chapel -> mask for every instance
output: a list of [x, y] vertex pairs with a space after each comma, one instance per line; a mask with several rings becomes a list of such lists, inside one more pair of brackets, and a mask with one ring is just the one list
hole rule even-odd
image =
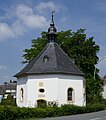
[[71, 104], [81, 106], [85, 106], [86, 104], [85, 82], [84, 73], [82, 73], [74, 63], [72, 59], [70, 59], [66, 53], [62, 50], [58, 44], [57, 35], [57, 30], [54, 23], [53, 14], [52, 15], [52, 20], [48, 29], [47, 36], [48, 42], [43, 50], [39, 53], [37, 57], [34, 58], [31, 62], [27, 64], [25, 68], [24, 68], [18, 73], [14, 76], [17, 78], [17, 89], [16, 102], [18, 107], [32, 107], [47, 106], [45, 105], [52, 106], [60, 106], [66, 104]]

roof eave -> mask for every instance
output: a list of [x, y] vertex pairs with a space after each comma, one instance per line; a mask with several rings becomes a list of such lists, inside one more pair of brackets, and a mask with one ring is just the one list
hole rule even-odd
[[53, 72], [43, 72], [29, 73], [25, 73], [17, 74], [13, 77], [18, 77], [16, 78], [29, 75], [35, 75], [48, 74], [59, 74], [72, 75], [81, 76], [85, 76], [85, 74], [83, 73], [74, 73], [66, 72], [56, 71], [58, 72], [55, 71]]

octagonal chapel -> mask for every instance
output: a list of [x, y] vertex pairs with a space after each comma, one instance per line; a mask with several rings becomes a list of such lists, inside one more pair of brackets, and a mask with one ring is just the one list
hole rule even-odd
[[17, 77], [17, 96], [16, 98], [17, 106], [22, 107], [36, 107], [44, 105], [52, 106], [57, 105], [55, 106], [60, 106], [66, 104], [72, 104], [80, 106], [84, 106], [86, 105], [85, 92], [85, 80], [84, 75], [67, 55], [60, 47], [58, 44], [57, 35], [57, 31], [53, 18], [53, 13], [52, 15], [52, 20], [50, 24], [50, 26], [47, 33], [48, 41], [47, 45], [45, 47], [38, 55], [38, 56], [33, 59], [30, 63], [25, 66], [21, 71], [14, 76]]

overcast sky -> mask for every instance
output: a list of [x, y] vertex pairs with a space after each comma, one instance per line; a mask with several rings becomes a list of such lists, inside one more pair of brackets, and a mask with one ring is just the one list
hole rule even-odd
[[[25, 66], [20, 63], [23, 61], [22, 54], [23, 56], [23, 50], [26, 48], [30, 48], [31, 46], [31, 40], [40, 36], [41, 31], [47, 31], [48, 28], [51, 20], [51, 11], [55, 9], [56, 12], [54, 17], [56, 26], [58, 31], [62, 31], [70, 29], [72, 29], [72, 31], [76, 31], [81, 28], [85, 28], [86, 30], [87, 37], [91, 37], [93, 36], [95, 41], [100, 47], [100, 51], [97, 55], [101, 58], [100, 59], [105, 56], [106, 56], [106, 0], [51, 0], [0, 0], [0, 83], [11, 80], [15, 80], [16, 79], [12, 77], [18, 72]], [[106, 59], [105, 59], [98, 63], [97, 67], [101, 68], [100, 69], [100, 75], [103, 76], [106, 74]]]

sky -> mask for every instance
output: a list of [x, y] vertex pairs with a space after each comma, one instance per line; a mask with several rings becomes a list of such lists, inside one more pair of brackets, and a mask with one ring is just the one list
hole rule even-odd
[[100, 69], [100, 73], [99, 73], [101, 77], [105, 75], [106, 75], [106, 58], [105, 60], [106, 52], [106, 4], [106, 0], [0, 0], [0, 82], [1, 84], [6, 81], [13, 80], [17, 80], [13, 76], [22, 69], [25, 65], [20, 64], [24, 60], [22, 56], [24, 54], [23, 50], [27, 48], [31, 48], [31, 40], [35, 38], [40, 37], [42, 31], [47, 31], [48, 28], [51, 21], [51, 10], [55, 10], [54, 20], [58, 31], [63, 31], [71, 29], [72, 31], [76, 31], [81, 28], [87, 29], [86, 30], [87, 38], [92, 37], [93, 35], [95, 43], [100, 46], [100, 50], [98, 54], [100, 60], [102, 60], [95, 66]]

